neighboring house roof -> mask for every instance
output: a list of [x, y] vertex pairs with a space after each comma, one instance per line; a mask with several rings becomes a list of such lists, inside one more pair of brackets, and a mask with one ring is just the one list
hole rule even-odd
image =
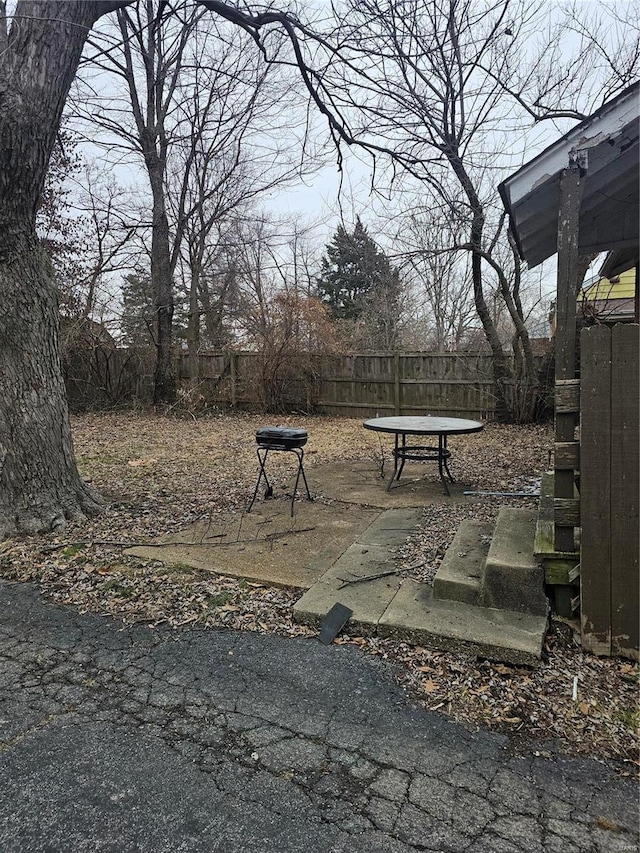
[[67, 349], [92, 349], [98, 347], [105, 349], [116, 349], [118, 345], [105, 326], [88, 318], [72, 318], [63, 316], [60, 320], [60, 337], [63, 347]]
[[638, 262], [638, 249], [637, 245], [629, 245], [609, 252], [606, 257], [600, 269], [600, 276], [611, 279], [627, 271]]
[[627, 267], [635, 261], [638, 255], [640, 182], [640, 81], [629, 87], [500, 184], [499, 189], [521, 256], [531, 268], [557, 253], [558, 218], [561, 173], [572, 164], [578, 164], [583, 171], [578, 240], [579, 254], [586, 255], [628, 247]]
[[578, 295], [578, 310], [582, 312], [584, 317], [606, 323], [633, 321], [635, 314], [635, 297], [636, 275], [635, 269], [631, 269], [611, 278], [597, 277], [586, 282]]

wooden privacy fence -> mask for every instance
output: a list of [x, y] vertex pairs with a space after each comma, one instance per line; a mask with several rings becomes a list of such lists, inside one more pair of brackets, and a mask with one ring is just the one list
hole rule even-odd
[[[205, 404], [222, 408], [258, 409], [275, 412], [308, 411], [357, 418], [390, 415], [437, 415], [492, 420], [495, 408], [492, 375], [492, 356], [485, 353], [383, 353], [328, 356], [305, 354], [273, 363], [254, 352], [199, 353], [196, 364], [185, 354], [178, 354], [176, 369], [179, 393], [187, 404], [197, 408]], [[127, 405], [134, 401], [151, 403], [153, 395], [154, 353], [152, 349], [87, 347], [64, 354], [64, 371], [71, 410]]]
[[584, 330], [581, 335], [581, 375], [580, 486], [582, 536], [581, 540], [580, 569], [582, 641], [584, 647], [598, 654], [621, 654], [637, 658], [640, 645], [639, 630], [639, 498], [640, 326], [636, 325], [617, 325], [612, 328], [599, 326]]
[[[492, 419], [495, 403], [493, 388], [491, 355], [481, 353], [383, 353], [342, 356], [304, 356], [304, 361], [282, 365], [278, 376], [270, 376], [258, 353], [234, 353], [230, 354], [203, 354], [199, 356], [198, 379], [202, 381], [202, 394], [209, 394], [216, 405], [245, 406], [260, 405], [265, 385], [276, 381], [285, 408], [299, 408], [348, 417], [371, 417], [377, 415], [444, 415], [486, 419]], [[189, 379], [189, 362], [186, 356], [181, 359], [180, 379]]]

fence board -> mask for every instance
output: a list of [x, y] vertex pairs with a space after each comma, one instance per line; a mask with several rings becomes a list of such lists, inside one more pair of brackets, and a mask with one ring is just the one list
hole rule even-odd
[[580, 488], [583, 524], [581, 542], [581, 614], [583, 646], [596, 654], [609, 655], [611, 651], [611, 536], [610, 513], [611, 473], [611, 336], [609, 328], [601, 326], [583, 330], [581, 336], [581, 465]]
[[639, 647], [639, 531], [638, 527], [640, 454], [639, 450], [640, 408], [639, 337], [640, 327], [633, 325], [617, 325], [611, 331], [612, 374], [611, 401], [611, 633], [612, 652], [628, 654], [634, 650], [637, 656]]

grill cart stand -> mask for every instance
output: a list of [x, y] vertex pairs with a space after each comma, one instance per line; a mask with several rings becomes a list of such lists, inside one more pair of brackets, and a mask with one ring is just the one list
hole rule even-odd
[[296, 457], [298, 462], [296, 478], [291, 500], [291, 516], [294, 516], [294, 503], [301, 475], [306, 489], [308, 500], [312, 500], [303, 466], [304, 454], [303, 446], [307, 441], [307, 431], [300, 429], [268, 427], [257, 430], [256, 435], [256, 441], [258, 446], [256, 450], [260, 467], [259, 475], [252, 499], [247, 509], [249, 513], [257, 496], [260, 485], [263, 477], [266, 485], [265, 498], [272, 497], [273, 489], [268, 479], [265, 467], [269, 451], [286, 452], [293, 453]]

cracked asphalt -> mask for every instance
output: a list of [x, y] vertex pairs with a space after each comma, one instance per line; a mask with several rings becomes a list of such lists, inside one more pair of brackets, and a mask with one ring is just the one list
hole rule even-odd
[[638, 800], [636, 783], [603, 763], [554, 754], [513, 756], [504, 737], [483, 731], [472, 732], [442, 716], [413, 707], [394, 682], [388, 666], [347, 646], [324, 646], [315, 640], [243, 633], [122, 626], [119, 622], [43, 601], [32, 586], [0, 581], [0, 848], [5, 853], [100, 851], [208, 851], [278, 853], [399, 853], [403, 851], [486, 853], [534, 853], [538, 851], [624, 853], [638, 850]]

